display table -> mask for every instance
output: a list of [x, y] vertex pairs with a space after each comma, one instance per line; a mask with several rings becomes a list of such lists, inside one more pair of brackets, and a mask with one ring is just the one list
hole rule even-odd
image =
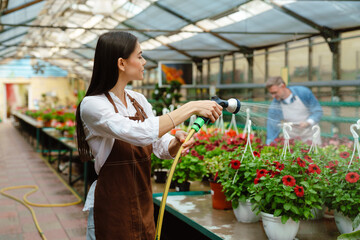
[[31, 145], [32, 144], [35, 139], [35, 147], [38, 152], [39, 148], [41, 129], [43, 126], [42, 122], [34, 119], [24, 114], [17, 112], [13, 112], [12, 114], [13, 118], [14, 116], [15, 126], [19, 128], [20, 132], [27, 137]]
[[[191, 228], [202, 233], [205, 236], [200, 239], [224, 239], [228, 240], [232, 239], [257, 240], [266, 240], [267, 238], [262, 226], [262, 222], [252, 223], [241, 223], [237, 221], [232, 210], [217, 210], [212, 208], [212, 203], [210, 191], [206, 187], [205, 191], [186, 192], [180, 193], [170, 191], [167, 199], [166, 214], [164, 218], [164, 222], [163, 231], [166, 231], [166, 221], [173, 221], [173, 217], [186, 224], [182, 232], [188, 231], [185, 228]], [[301, 221], [299, 230], [297, 236], [297, 240], [335, 240], [340, 234], [337, 229], [335, 222], [332, 216], [327, 216], [319, 220], [315, 220]], [[162, 194], [154, 193], [154, 204], [160, 207], [161, 197]], [[198, 190], [202, 187], [197, 183], [192, 183], [193, 187], [191, 190]], [[161, 185], [153, 183], [155, 191], [159, 191]], [[166, 219], [168, 215], [172, 215], [170, 220]], [[168, 234], [170, 239], [174, 237]], [[171, 223], [167, 225], [171, 228]], [[198, 239], [196, 238], [187, 238], [190, 239]], [[175, 235], [174, 239], [177, 239]]]

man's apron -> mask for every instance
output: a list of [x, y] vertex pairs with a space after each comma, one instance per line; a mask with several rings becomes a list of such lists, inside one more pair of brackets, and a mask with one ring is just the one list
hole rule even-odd
[[[308, 118], [310, 116], [310, 112], [309, 110], [303, 103], [299, 98], [298, 96], [294, 95], [293, 99], [293, 103], [287, 104], [281, 102], [281, 106], [283, 114], [284, 120], [286, 122], [291, 122], [296, 124], [301, 122], [305, 122]], [[300, 137], [303, 142], [309, 141], [313, 141], [312, 140], [314, 133], [312, 130], [312, 126], [310, 126], [306, 128], [301, 128], [295, 125], [292, 126], [292, 131], [288, 131], [290, 138], [296, 138]], [[319, 145], [321, 143], [320, 136], [320, 134], [316, 141]]]
[[[153, 211], [152, 191], [150, 178], [151, 170], [151, 162], [152, 144], [145, 147], [139, 147], [123, 141], [116, 139], [111, 152], [105, 163], [100, 170], [95, 191], [94, 214], [95, 231], [96, 239], [101, 240], [153, 240], [155, 237], [155, 225]], [[137, 112], [134, 117], [128, 119], [144, 121], [147, 116], [143, 109], [135, 99], [128, 95]], [[107, 92], [105, 95], [114, 107], [116, 113], [119, 113], [110, 95]]]

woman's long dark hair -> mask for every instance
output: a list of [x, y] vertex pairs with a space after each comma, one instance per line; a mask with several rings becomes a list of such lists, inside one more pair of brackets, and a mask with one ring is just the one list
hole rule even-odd
[[[114, 87], [118, 80], [119, 72], [117, 64], [119, 58], [127, 59], [135, 49], [137, 41], [137, 38], [132, 34], [125, 32], [110, 32], [103, 34], [99, 37], [95, 51], [94, 64], [92, 76], [90, 84], [85, 96], [99, 95], [107, 92]], [[92, 159], [91, 152], [86, 140], [82, 121], [80, 115], [80, 109], [81, 101], [76, 109], [76, 125], [78, 148], [79, 156], [82, 161], [87, 161]]]

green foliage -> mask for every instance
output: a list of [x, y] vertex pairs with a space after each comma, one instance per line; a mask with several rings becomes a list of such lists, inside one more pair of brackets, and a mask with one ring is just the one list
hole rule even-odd
[[226, 196], [228, 201], [232, 201], [233, 208], [236, 208], [240, 202], [244, 202], [250, 198], [250, 193], [247, 189], [254, 184], [254, 180], [256, 177], [257, 169], [260, 169], [264, 167], [263, 161], [258, 157], [253, 157], [250, 151], [243, 153], [243, 149], [239, 148], [238, 150], [231, 153], [228, 156], [230, 160], [235, 160], [241, 161], [240, 167], [237, 169], [231, 164], [227, 164], [223, 173], [220, 177], [220, 181], [223, 187]]
[[172, 159], [168, 160], [164, 160], [159, 158], [153, 153], [151, 155], [151, 169], [153, 173], [155, 169], [170, 169], [171, 165], [173, 161]]
[[161, 87], [160, 88], [158, 84], [155, 85], [155, 89], [153, 93], [152, 92], [152, 97], [154, 101], [152, 105], [153, 105], [153, 109], [156, 110], [157, 115], [162, 115], [162, 109], [164, 108], [168, 108], [172, 104], [174, 105], [180, 102], [180, 99], [182, 95], [180, 93], [181, 84], [177, 81], [171, 81], [169, 87]]
[[173, 180], [179, 183], [187, 182], [190, 181], [201, 180], [204, 175], [206, 172], [206, 170], [204, 162], [197, 157], [192, 155], [190, 153], [187, 155], [182, 157], [179, 161], [173, 176]]
[[359, 240], [360, 238], [360, 230], [350, 233], [343, 234], [338, 237], [337, 240]]
[[329, 208], [337, 211], [350, 218], [353, 222], [353, 227], [354, 229], [360, 225], [360, 188], [358, 179], [351, 179], [349, 175], [355, 175], [359, 176], [360, 172], [359, 170], [360, 166], [359, 159], [354, 159], [349, 167], [349, 163], [351, 158], [351, 151], [344, 146], [340, 146], [338, 150], [330, 149], [324, 149], [324, 153], [331, 161], [327, 162], [325, 167], [326, 171], [325, 171], [328, 182], [328, 186], [325, 190], [325, 200], [326, 204]]
[[[295, 150], [292, 155], [288, 153], [285, 158], [280, 158], [282, 145], [271, 147], [264, 147], [261, 156], [266, 167], [262, 169], [263, 176], [260, 170], [256, 177], [256, 184], [250, 185], [248, 190], [251, 194], [251, 200], [255, 202], [253, 208], [257, 213], [262, 212], [273, 214], [280, 217], [283, 224], [290, 218], [296, 221], [307, 219], [314, 217], [310, 211], [314, 208], [322, 209], [324, 202], [322, 193], [326, 187], [327, 183], [322, 172], [316, 172], [309, 166], [313, 164], [320, 170], [314, 158], [309, 158], [308, 154], [303, 151], [301, 144], [296, 144], [291, 148]], [[299, 159], [303, 161], [298, 162]]]

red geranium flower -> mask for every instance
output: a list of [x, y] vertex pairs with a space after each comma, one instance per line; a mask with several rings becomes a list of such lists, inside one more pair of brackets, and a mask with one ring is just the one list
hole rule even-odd
[[302, 149], [301, 149], [302, 154], [303, 153], [306, 153], [310, 150]]
[[304, 190], [302, 186], [298, 186], [298, 184], [294, 189], [295, 194], [299, 197], [303, 197], [304, 195]]
[[310, 163], [313, 163], [313, 161], [311, 157], [307, 155], [306, 156], [305, 154], [304, 159]]
[[315, 164], [310, 164], [307, 170], [308, 170], [309, 173], [315, 173], [319, 174], [321, 173], [321, 169]]
[[277, 169], [280, 171], [282, 171], [284, 168], [284, 164], [281, 164], [281, 163], [277, 161], [273, 161], [273, 164], [276, 168]]
[[350, 183], [356, 183], [359, 179], [359, 174], [355, 172], [349, 172], [346, 176], [346, 181]]
[[269, 172], [265, 169], [262, 169], [258, 170], [257, 168], [257, 178], [259, 178], [259, 179], [264, 176], [267, 176], [265, 175]]
[[231, 168], [235, 169], [239, 169], [241, 164], [239, 160], [231, 160], [230, 165], [231, 163]]
[[275, 168], [281, 171], [284, 169], [284, 164], [280, 164]]
[[260, 153], [256, 151], [253, 151], [254, 156], [256, 157], [260, 157]]
[[340, 157], [345, 159], [349, 157], [351, 155], [347, 152], [342, 152], [338, 155], [340, 155]]
[[291, 187], [295, 185], [296, 183], [296, 181], [294, 177], [290, 175], [285, 175], [282, 179], [284, 185], [288, 186], [292, 186]]
[[255, 185], [259, 183], [260, 179], [259, 178], [255, 178], [254, 181], [254, 183]]
[[298, 156], [297, 161], [298, 165], [301, 167], [306, 167], [306, 162], [299, 157]]
[[199, 155], [197, 151], [193, 149], [192, 151], [191, 149], [191, 155], [196, 157], [200, 156]]

